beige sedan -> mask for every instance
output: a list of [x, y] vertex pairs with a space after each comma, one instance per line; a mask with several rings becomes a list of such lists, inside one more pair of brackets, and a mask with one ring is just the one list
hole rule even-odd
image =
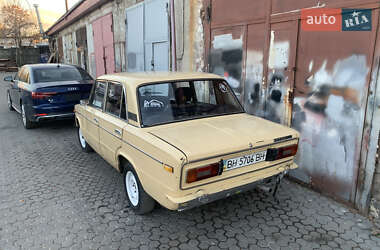
[[297, 167], [293, 160], [297, 152], [299, 135], [295, 130], [245, 113], [241, 105], [225, 80], [219, 76], [203, 73], [121, 73], [98, 77], [88, 101], [75, 106], [76, 123], [78, 127], [78, 136], [81, 148], [87, 152], [94, 150], [124, 176], [124, 188], [131, 207], [139, 214], [150, 212], [154, 207], [156, 202], [171, 210], [184, 210], [254, 188], [259, 185], [269, 190], [276, 190], [279, 182], [286, 172]]

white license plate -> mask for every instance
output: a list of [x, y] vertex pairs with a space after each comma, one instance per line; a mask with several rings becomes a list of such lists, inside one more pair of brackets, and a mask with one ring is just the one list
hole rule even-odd
[[252, 154], [246, 155], [239, 157], [234, 158], [225, 160], [223, 160], [224, 167], [224, 171], [226, 171], [242, 167], [265, 161], [267, 151], [260, 151], [262, 152], [257, 152]]

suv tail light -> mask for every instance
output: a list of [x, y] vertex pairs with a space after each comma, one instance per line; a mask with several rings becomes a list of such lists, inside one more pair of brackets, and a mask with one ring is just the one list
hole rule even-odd
[[217, 162], [219, 163], [210, 164], [210, 165], [197, 168], [188, 170], [187, 172], [186, 183], [191, 183], [208, 178], [216, 176], [221, 174], [221, 163]]
[[294, 144], [294, 145], [287, 146], [279, 148], [271, 149], [269, 149], [267, 150], [266, 161], [273, 161], [289, 157], [294, 156], [295, 156], [298, 150], [298, 144]]
[[56, 94], [56, 92], [32, 92], [32, 99], [42, 99], [50, 97]]

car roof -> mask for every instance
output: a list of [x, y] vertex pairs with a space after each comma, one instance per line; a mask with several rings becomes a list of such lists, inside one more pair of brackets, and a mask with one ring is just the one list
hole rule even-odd
[[132, 87], [137, 87], [144, 84], [149, 83], [165, 82], [174, 81], [188, 80], [205, 79], [224, 79], [217, 75], [208, 73], [196, 72], [150, 72], [130, 73], [124, 72], [122, 73], [118, 73], [105, 75], [98, 77], [98, 80], [106, 80], [119, 82]]
[[27, 64], [22, 67], [27, 67], [31, 69], [48, 68], [57, 68], [58, 66], [64, 68], [70, 68], [77, 67], [76, 65], [64, 64], [48, 63], [44, 63], [46, 64], [40, 63], [42, 64]]

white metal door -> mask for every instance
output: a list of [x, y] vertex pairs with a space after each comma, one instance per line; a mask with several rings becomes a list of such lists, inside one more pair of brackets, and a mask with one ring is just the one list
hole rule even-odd
[[128, 63], [127, 70], [131, 72], [142, 71], [169, 71], [169, 34], [168, 11], [168, 0], [146, 0], [145, 2], [127, 9], [126, 11], [127, 19], [126, 36], [127, 45], [126, 54]]

